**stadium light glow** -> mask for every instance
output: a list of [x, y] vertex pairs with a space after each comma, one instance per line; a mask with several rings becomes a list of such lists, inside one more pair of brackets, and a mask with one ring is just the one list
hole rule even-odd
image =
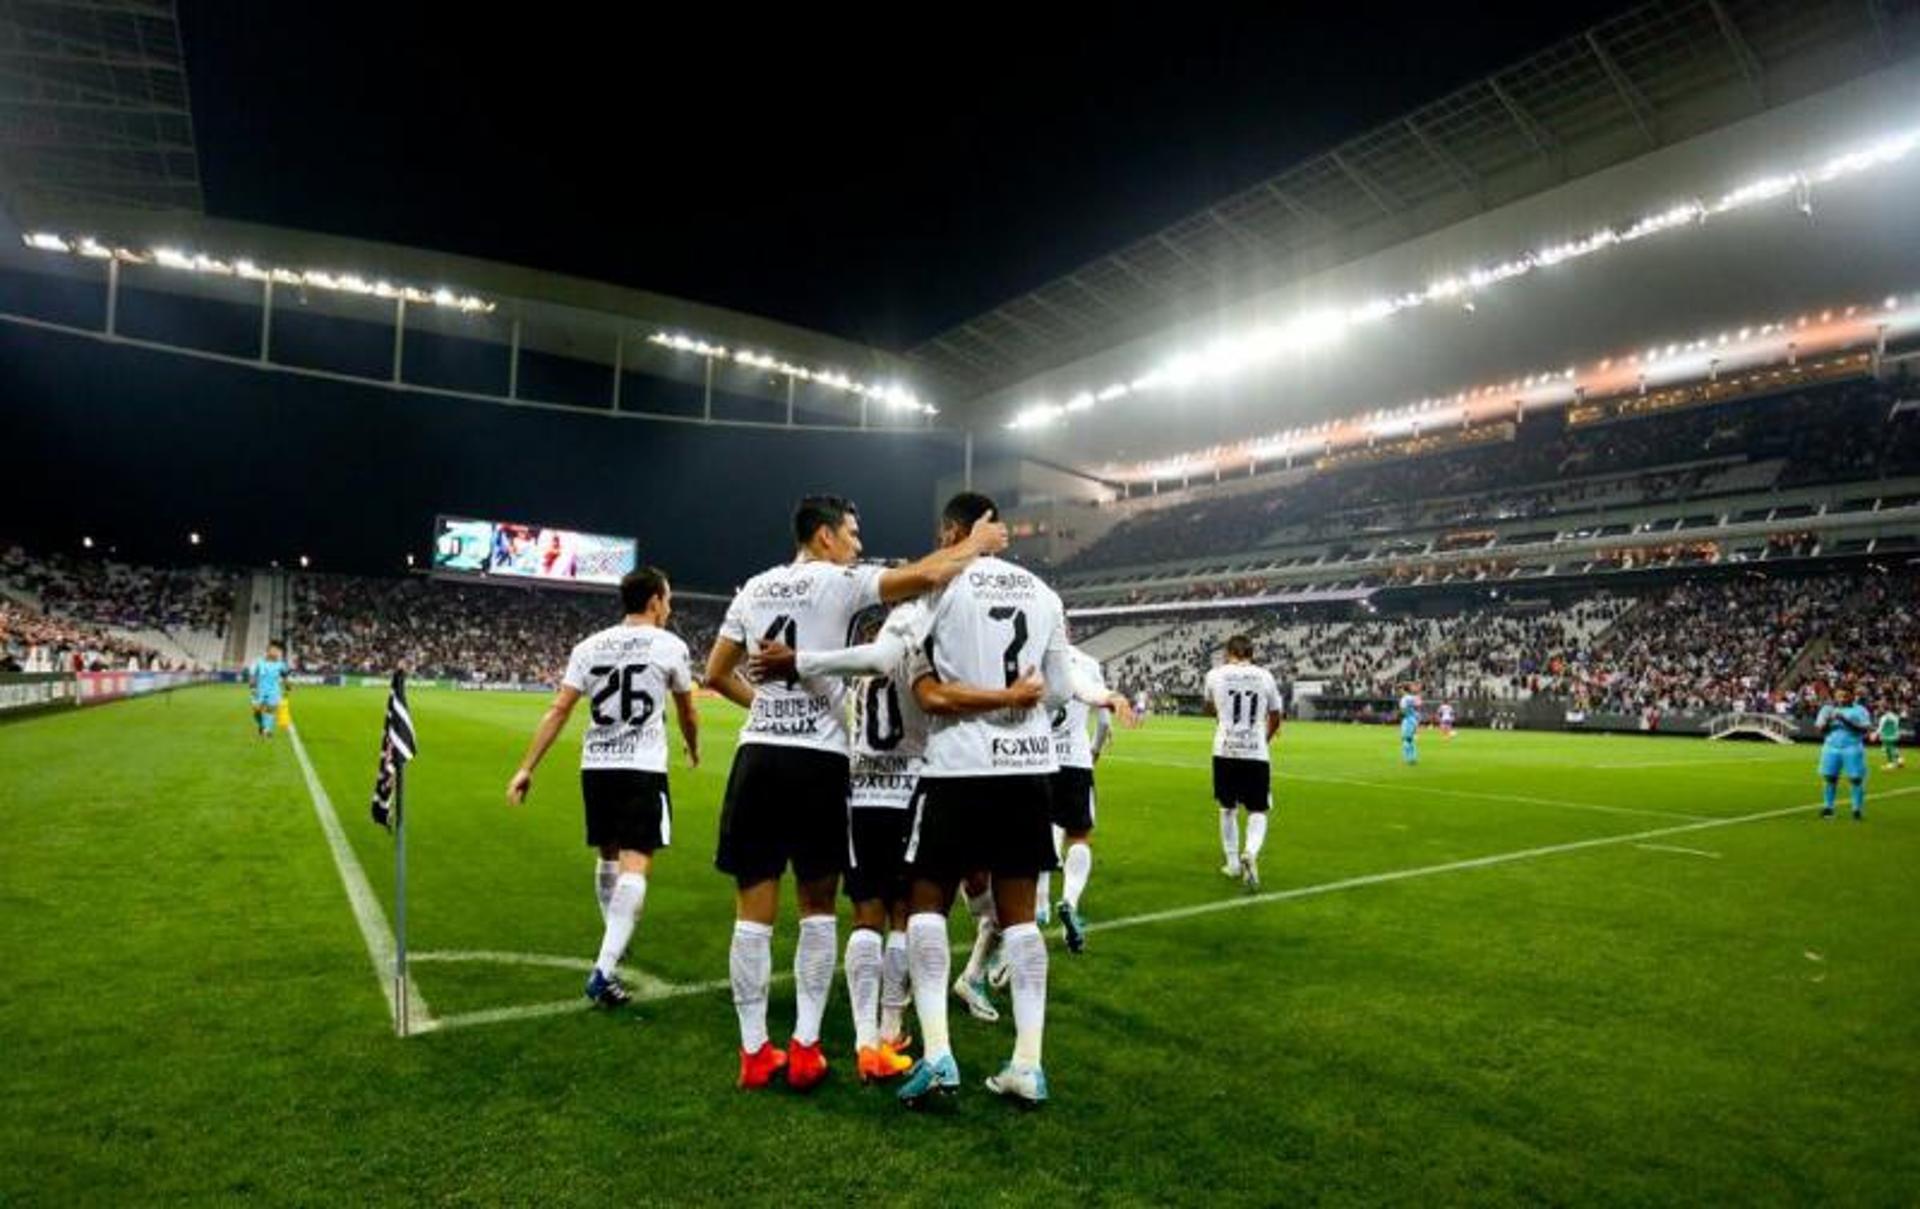
[[[1164, 388], [1178, 388], [1317, 348], [1340, 339], [1351, 329], [1379, 322], [1407, 310], [1445, 301], [1473, 310], [1474, 295], [1527, 274], [1680, 228], [1703, 225], [1715, 217], [1792, 196], [1801, 209], [1810, 211], [1810, 189], [1906, 159], [1920, 146], [1920, 126], [1859, 147], [1848, 149], [1810, 166], [1757, 179], [1732, 188], [1710, 203], [1695, 197], [1619, 225], [1604, 227], [1578, 239], [1539, 247], [1507, 260], [1444, 277], [1421, 288], [1343, 308], [1317, 309], [1242, 335], [1217, 338], [1202, 351], [1179, 352], [1126, 382], [1089, 392], [1096, 402], [1107, 402], [1129, 394]], [[1004, 426], [1016, 430], [1047, 427], [1086, 408], [1073, 408], [1044, 399], [1022, 406]]]
[[[1829, 307], [1816, 316], [1800, 316], [1794, 325], [1783, 319], [1685, 340], [1652, 345], [1637, 353], [1604, 357], [1585, 368], [1572, 364], [1553, 371], [1537, 371], [1500, 382], [1463, 388], [1448, 395], [1429, 396], [1394, 408], [1370, 410], [1340, 420], [1328, 420], [1201, 451], [1191, 451], [1124, 468], [1109, 463], [1103, 473], [1126, 482], [1164, 481], [1288, 457], [1302, 452], [1323, 453], [1338, 445], [1354, 445], [1462, 426], [1472, 421], [1511, 417], [1510, 407], [1563, 406], [1579, 399], [1588, 388], [1608, 390], [1619, 387], [1617, 373], [1632, 365], [1642, 377], [1654, 367], [1672, 382], [1674, 373], [1707, 375], [1714, 366], [1724, 367], [1727, 359], [1776, 356], [1796, 346], [1777, 342], [1790, 336], [1804, 340], [1808, 324], [1832, 324], [1837, 312]], [[1886, 310], [1861, 314], [1857, 305], [1838, 312], [1839, 322], [1857, 325], [1851, 341], [1855, 345], [1889, 325], [1888, 315], [1899, 309], [1899, 295], [1888, 296]], [[1909, 330], [1920, 329], [1920, 312], [1911, 312], [1898, 320]]]
[[931, 417], [940, 414], [936, 407], [920, 399], [913, 391], [898, 383], [874, 383], [857, 381], [842, 371], [804, 366], [765, 352], [743, 349], [732, 349], [680, 333], [658, 331], [648, 337], [648, 343], [718, 361], [728, 361], [862, 397], [880, 404], [891, 411], [910, 411]]
[[201, 534], [197, 531], [189, 532], [189, 544], [195, 546], [199, 546], [202, 542]]
[[419, 287], [396, 285], [384, 279], [369, 280], [359, 275], [311, 269], [300, 270], [284, 267], [263, 267], [248, 259], [229, 260], [167, 246], [157, 246], [143, 250], [104, 244], [90, 235], [68, 238], [47, 231], [24, 234], [21, 241], [29, 248], [48, 252], [76, 254], [86, 258], [156, 266], [173, 270], [341, 292], [390, 300], [403, 299], [412, 304], [441, 306], [469, 313], [492, 313], [497, 304], [473, 294], [458, 294], [444, 286], [430, 291]]
[[89, 550], [94, 548], [94, 540], [89, 536], [83, 536], [82, 541], [82, 547]]

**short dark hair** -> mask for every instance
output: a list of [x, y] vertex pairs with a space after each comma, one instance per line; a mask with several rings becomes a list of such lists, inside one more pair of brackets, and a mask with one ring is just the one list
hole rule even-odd
[[1254, 652], [1252, 639], [1246, 634], [1235, 634], [1228, 638], [1226, 649], [1228, 655], [1238, 659], [1252, 659]]
[[796, 506], [793, 519], [795, 541], [798, 546], [807, 544], [820, 528], [838, 529], [847, 517], [858, 515], [857, 507], [850, 499], [832, 495], [809, 495], [801, 499]]
[[268, 649], [279, 648], [283, 650], [285, 649], [284, 643], [279, 638], [269, 638], [267, 645]]
[[664, 594], [668, 588], [668, 579], [665, 571], [653, 566], [643, 566], [626, 574], [620, 582], [619, 589], [623, 611], [628, 614], [642, 613], [648, 608], [653, 599]]
[[941, 523], [954, 525], [965, 531], [970, 530], [973, 525], [988, 513], [999, 513], [996, 504], [990, 497], [977, 492], [963, 491], [950, 498], [942, 509]]

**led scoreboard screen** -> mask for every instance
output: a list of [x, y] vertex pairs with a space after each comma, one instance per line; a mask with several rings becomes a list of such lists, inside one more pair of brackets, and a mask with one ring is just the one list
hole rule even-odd
[[529, 524], [442, 517], [437, 519], [432, 564], [436, 571], [563, 583], [614, 585], [638, 563], [635, 539]]

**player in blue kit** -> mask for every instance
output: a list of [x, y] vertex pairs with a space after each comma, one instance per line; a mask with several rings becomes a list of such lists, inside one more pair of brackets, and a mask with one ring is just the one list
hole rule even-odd
[[1822, 707], [1816, 719], [1816, 727], [1824, 736], [1819, 768], [1824, 784], [1824, 801], [1820, 818], [1834, 818], [1838, 778], [1844, 773], [1850, 783], [1852, 814], [1855, 821], [1864, 821], [1866, 762], [1865, 740], [1874, 728], [1873, 718], [1865, 706], [1855, 702], [1852, 689], [1844, 686], [1835, 689], [1832, 702]]
[[247, 673], [251, 688], [252, 709], [261, 739], [271, 739], [274, 733], [277, 715], [284, 698], [284, 678], [288, 670], [284, 657], [283, 647], [278, 641], [269, 643], [265, 656], [254, 661]]
[[1419, 696], [1420, 686], [1418, 682], [1408, 682], [1399, 700], [1401, 748], [1403, 762], [1410, 766], [1418, 763], [1416, 740], [1422, 702]]

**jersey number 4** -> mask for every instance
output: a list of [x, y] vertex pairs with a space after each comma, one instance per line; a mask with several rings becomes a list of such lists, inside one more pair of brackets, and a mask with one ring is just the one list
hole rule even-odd
[[[590, 699], [592, 719], [597, 725], [608, 726], [616, 723], [644, 727], [654, 714], [656, 702], [653, 696], [638, 686], [648, 664], [633, 664], [619, 667], [606, 665], [589, 668], [590, 675], [597, 680], [605, 676], [605, 683]], [[617, 716], [610, 716], [602, 710], [611, 701], [617, 702]]]

